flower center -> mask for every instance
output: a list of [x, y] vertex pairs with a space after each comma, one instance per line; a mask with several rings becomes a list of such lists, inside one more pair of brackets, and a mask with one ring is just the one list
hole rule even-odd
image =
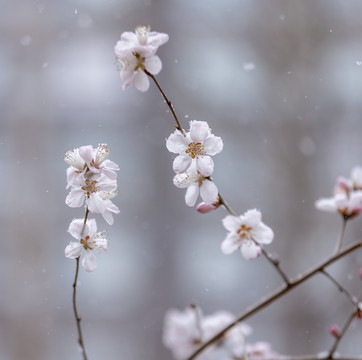
[[135, 32], [136, 34], [140, 45], [147, 45], [148, 41], [148, 35], [150, 31], [150, 26], [144, 26], [138, 25], [135, 30]]
[[197, 158], [202, 155], [205, 154], [204, 147], [202, 143], [197, 143], [193, 142], [189, 144], [189, 145], [185, 152], [188, 154], [193, 158], [191, 159]]
[[88, 198], [92, 192], [93, 193], [94, 193], [98, 191], [98, 187], [96, 186], [97, 182], [96, 180], [91, 181], [88, 179], [85, 180], [85, 184], [86, 185], [82, 186], [82, 191], [83, 189], [86, 193]]
[[252, 239], [252, 235], [251, 233], [252, 227], [248, 227], [244, 224], [238, 229], [237, 233], [239, 234], [240, 239], [245, 240], [250, 240]]
[[85, 239], [81, 239], [80, 243], [82, 244], [85, 250], [89, 249], [92, 250], [91, 243], [89, 242], [90, 238], [89, 234]]

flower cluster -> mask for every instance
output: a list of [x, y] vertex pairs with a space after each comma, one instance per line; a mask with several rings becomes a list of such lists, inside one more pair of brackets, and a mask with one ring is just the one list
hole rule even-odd
[[158, 74], [162, 68], [162, 63], [159, 57], [155, 54], [159, 46], [160, 46], [167, 42], [169, 38], [167, 34], [154, 32], [150, 32], [150, 26], [136, 26], [135, 33], [131, 32], [126, 32], [122, 33], [121, 38], [116, 44], [114, 48], [117, 63], [120, 65], [120, 75], [122, 82], [122, 86], [124, 90], [126, 89], [134, 83], [135, 87], [142, 92], [147, 91], [149, 87], [149, 80], [145, 70], [154, 75]]
[[110, 200], [118, 194], [117, 177], [117, 171], [120, 167], [108, 158], [110, 150], [107, 145], [101, 144], [96, 149], [89, 145], [67, 151], [64, 156], [65, 162], [70, 165], [67, 171], [67, 187], [70, 191], [65, 200], [66, 204], [70, 207], [80, 207], [86, 204], [86, 216], [84, 220], [80, 219], [74, 219], [69, 227], [69, 233], [80, 242], [72, 242], [65, 248], [65, 256], [72, 259], [79, 258], [83, 249], [86, 251], [82, 264], [86, 271], [94, 271], [96, 267], [96, 260], [92, 251], [96, 250], [101, 253], [107, 251], [108, 241], [104, 236], [102, 231], [97, 233], [96, 219], [88, 219], [88, 213], [101, 214], [108, 224], [112, 225], [114, 221], [113, 217], [113, 213], [118, 214], [120, 212], [117, 206]]
[[190, 132], [183, 134], [178, 130], [171, 134], [166, 141], [166, 146], [169, 151], [179, 155], [174, 159], [173, 168], [176, 174], [174, 178], [174, 184], [180, 188], [187, 188], [185, 197], [185, 201], [188, 206], [194, 206], [199, 194], [205, 204], [213, 204], [218, 202], [218, 190], [215, 184], [211, 181], [210, 177], [213, 173], [214, 167], [214, 163], [211, 157], [221, 152], [223, 148], [223, 143], [221, 138], [213, 135], [207, 122], [194, 120], [190, 122]]
[[[209, 340], [220, 331], [235, 320], [235, 316], [227, 311], [220, 311], [208, 316], [203, 316], [201, 310], [192, 304], [183, 311], [172, 309], [168, 311], [165, 317], [163, 340], [164, 345], [171, 350], [175, 359], [182, 360], [188, 357], [204, 343]], [[251, 358], [266, 359], [271, 357], [276, 358], [276, 355], [269, 344], [261, 342], [252, 345], [246, 343], [246, 338], [252, 331], [251, 327], [245, 324], [240, 323], [225, 334], [220, 341], [211, 346], [202, 353], [199, 358], [203, 360], [225, 359], [226, 360]]]
[[352, 169], [350, 178], [338, 177], [334, 189], [334, 196], [329, 198], [324, 198], [317, 200], [315, 204], [316, 208], [320, 210], [334, 213], [339, 212], [344, 218], [346, 220], [350, 219], [358, 215], [362, 209], [362, 167], [356, 166]]

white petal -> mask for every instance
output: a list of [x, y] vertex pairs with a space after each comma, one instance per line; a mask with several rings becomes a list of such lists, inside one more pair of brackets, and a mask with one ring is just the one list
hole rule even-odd
[[197, 168], [203, 176], [207, 177], [212, 175], [214, 168], [214, 163], [211, 157], [209, 156], [201, 156], [196, 159], [196, 164]]
[[222, 221], [223, 226], [227, 229], [226, 230], [233, 232], [235, 232], [240, 228], [241, 224], [240, 218], [236, 216], [231, 215], [227, 215]]
[[197, 183], [194, 183], [190, 185], [186, 191], [185, 198], [186, 205], [192, 207], [195, 205], [197, 198], [199, 194], [199, 187]]
[[252, 209], [245, 212], [245, 213], [242, 217], [243, 220], [242, 220], [248, 227], [252, 227], [253, 228], [259, 225], [261, 222], [262, 215], [260, 211], [256, 209]]
[[214, 182], [213, 182], [209, 180], [205, 179], [202, 184], [200, 188], [200, 195], [204, 202], [209, 204], [217, 201], [218, 194], [218, 190]]
[[223, 148], [223, 142], [221, 138], [212, 135], [204, 141], [204, 148], [207, 154], [212, 156], [217, 154], [221, 152]]
[[176, 157], [173, 162], [173, 170], [177, 173], [182, 173], [186, 171], [189, 167], [190, 165], [192, 160], [190, 156], [186, 155], [180, 155]]
[[96, 220], [94, 219], [88, 219], [87, 222], [86, 226], [89, 228], [88, 233], [87, 233], [84, 231], [82, 235], [83, 239], [86, 235], [92, 236], [96, 234], [97, 232], [97, 227]]
[[192, 140], [197, 143], [202, 143], [208, 137], [210, 133], [210, 129], [207, 123], [207, 122], [194, 120], [190, 122], [190, 135]]
[[66, 198], [65, 202], [68, 206], [73, 208], [80, 207], [83, 205], [85, 196], [84, 193], [84, 191], [80, 189], [76, 189], [78, 190], [74, 190], [70, 191], [70, 192]]
[[134, 77], [134, 84], [136, 88], [137, 89], [142, 92], [144, 92], [148, 90], [149, 86], [149, 80], [147, 75], [142, 71], [138, 71]]
[[172, 134], [170, 135], [166, 141], [166, 146], [168, 150], [169, 151], [176, 154], [180, 154], [184, 152], [187, 148], [189, 143], [188, 139], [184, 136], [177, 130]]
[[129, 87], [131, 86], [134, 81], [135, 75], [136, 73], [132, 70], [121, 70], [120, 75], [120, 76], [122, 83], [122, 89], [125, 90]]
[[104, 200], [96, 193], [92, 193], [87, 201], [87, 205], [89, 210], [90, 211], [97, 214], [102, 214], [106, 209], [104, 202]]
[[88, 163], [92, 161], [93, 157], [93, 146], [91, 145], [86, 145], [88, 146], [83, 146], [79, 148], [79, 153], [82, 158], [83, 158], [84, 162], [86, 162]]
[[242, 245], [241, 246], [241, 252], [243, 256], [246, 260], [249, 260], [257, 258], [261, 253], [261, 248], [252, 241], [243, 241]]
[[113, 213], [107, 210], [102, 213], [102, 215], [103, 217], [109, 225], [113, 225], [114, 222]]
[[353, 183], [353, 185], [357, 188], [362, 188], [362, 167], [360, 166], [354, 166], [351, 172], [351, 179]]
[[274, 237], [274, 234], [271, 228], [267, 226], [263, 223], [260, 223], [256, 228], [251, 231], [253, 238], [257, 243], [264, 244], [269, 244], [273, 241]]
[[157, 55], [150, 57], [145, 59], [145, 63], [144, 63], [146, 68], [151, 74], [156, 75], [161, 71], [162, 67], [162, 63], [160, 59]]
[[239, 241], [239, 237], [238, 235], [233, 233], [229, 233], [224, 240], [221, 245], [221, 252], [227, 255], [232, 253], [239, 248], [239, 244], [238, 239]]
[[183, 173], [175, 175], [173, 181], [174, 185], [179, 188], [188, 188], [191, 184], [195, 182], [193, 177], [189, 176], [189, 171]]
[[94, 271], [97, 267], [96, 258], [95, 256], [91, 251], [87, 250], [82, 260], [82, 265], [84, 269], [88, 272], [90, 272]]
[[[83, 229], [84, 221], [84, 219], [75, 219], [70, 223], [69, 227], [68, 232], [75, 238], [79, 240], [83, 237], [81, 235]], [[89, 225], [88, 227], [89, 222], [88, 221], [84, 229], [83, 235], [87, 236], [89, 233]]]
[[133, 44], [138, 44], [138, 39], [136, 34], [132, 32], [123, 32], [121, 35], [121, 41], [129, 42]]
[[111, 180], [116, 180], [117, 176], [117, 174], [114, 170], [106, 168], [104, 168], [103, 167], [102, 172], [105, 176]]
[[315, 203], [315, 207], [319, 210], [330, 212], [337, 212], [337, 209], [336, 202], [334, 198], [324, 198], [317, 200]]
[[112, 161], [108, 159], [104, 161], [103, 164], [105, 168], [113, 170], [120, 170], [120, 169], [119, 165]]
[[78, 258], [81, 254], [83, 246], [81, 243], [77, 242], [70, 242], [70, 244], [66, 246], [65, 251], [65, 255], [67, 258], [74, 259]]
[[167, 34], [163, 33], [154, 32], [150, 32], [148, 35], [148, 44], [154, 46], [154, 47], [158, 47], [162, 45], [168, 41], [169, 40], [169, 36]]

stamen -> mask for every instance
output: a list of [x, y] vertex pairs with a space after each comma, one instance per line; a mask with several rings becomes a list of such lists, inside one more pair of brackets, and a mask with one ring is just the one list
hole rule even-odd
[[191, 156], [193, 160], [194, 159], [197, 158], [202, 155], [205, 154], [204, 145], [201, 143], [197, 143], [193, 142], [189, 144], [189, 145], [185, 152]]

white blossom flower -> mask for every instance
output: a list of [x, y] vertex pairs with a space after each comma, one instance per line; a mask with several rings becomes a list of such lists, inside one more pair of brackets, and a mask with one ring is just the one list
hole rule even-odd
[[222, 139], [211, 134], [211, 130], [206, 122], [194, 120], [190, 122], [190, 131], [184, 136], [180, 131], [176, 130], [166, 141], [167, 148], [171, 153], [179, 154], [175, 159], [173, 163], [173, 170], [178, 174], [182, 173], [188, 170], [192, 162], [195, 162], [196, 168], [203, 176], [208, 177], [212, 175], [214, 167], [214, 164], [211, 156], [215, 155], [221, 152], [223, 148], [223, 144]]
[[265, 225], [262, 221], [262, 216], [261, 212], [255, 209], [247, 211], [244, 215], [236, 216], [228, 215], [222, 221], [224, 226], [229, 232], [221, 245], [221, 249], [224, 254], [230, 254], [239, 248], [244, 258], [248, 260], [257, 258], [261, 253], [261, 247], [257, 244], [270, 244], [274, 238], [274, 234], [271, 228]]
[[158, 74], [162, 68], [162, 63], [159, 57], [155, 54], [159, 46], [160, 46], [167, 42], [169, 38], [167, 34], [150, 31], [150, 26], [136, 26], [135, 33], [131, 32], [126, 32], [122, 33], [120, 41], [117, 42], [114, 48], [117, 61], [120, 65], [120, 78], [121, 76], [123, 90], [127, 89], [133, 82], [138, 91], [147, 91], [149, 87], [149, 80], [144, 70], [146, 70], [153, 75]]
[[82, 260], [82, 266], [87, 272], [91, 272], [95, 270], [97, 266], [96, 259], [93, 251], [98, 251], [99, 253], [103, 253], [107, 251], [108, 245], [108, 239], [105, 238], [103, 232], [97, 232], [97, 227], [95, 219], [88, 219], [84, 226], [84, 220], [80, 219], [74, 219], [71, 223], [68, 230], [71, 235], [80, 242], [71, 242], [65, 249], [65, 255], [67, 258], [74, 259], [78, 258], [81, 254], [83, 249], [85, 250], [85, 254]]
[[174, 182], [174, 185], [180, 188], [187, 188], [185, 196], [185, 201], [188, 206], [193, 207], [195, 204], [199, 194], [205, 203], [209, 204], [216, 203], [218, 195], [218, 190], [214, 182], [205, 178], [193, 165], [184, 173], [175, 175], [173, 182]]
[[118, 207], [115, 204], [114, 205], [110, 199], [114, 198], [118, 194], [118, 190], [110, 192], [100, 192], [99, 195], [104, 201], [105, 209], [105, 211], [101, 213], [103, 217], [110, 226], [114, 223], [113, 213], [117, 214], [121, 212], [120, 211]]
[[362, 190], [362, 167], [360, 166], [356, 166], [352, 169], [351, 174], [351, 181], [353, 185], [353, 189], [356, 190]]

